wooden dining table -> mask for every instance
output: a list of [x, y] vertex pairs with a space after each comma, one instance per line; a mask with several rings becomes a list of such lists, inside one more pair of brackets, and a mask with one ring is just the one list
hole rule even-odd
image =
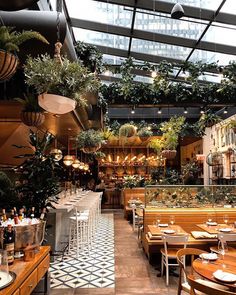
[[223, 256], [219, 254], [219, 258], [217, 260], [206, 262], [205, 264], [203, 260], [199, 258], [193, 261], [192, 266], [194, 271], [202, 277], [206, 279], [222, 285], [227, 286], [230, 290], [231, 291], [236, 292], [236, 282], [232, 283], [228, 283], [218, 280], [214, 278], [213, 273], [217, 271], [217, 270], [221, 270], [225, 272], [231, 273], [236, 275], [236, 259], [232, 259], [232, 256], [226, 255]]
[[163, 227], [155, 225], [148, 225], [148, 229], [152, 236], [160, 236], [164, 234], [165, 234], [166, 229], [167, 230], [173, 230], [176, 232], [173, 234], [179, 234], [177, 235], [181, 234], [179, 235], [183, 234], [187, 234], [186, 233], [182, 228], [181, 226], [177, 225], [169, 225], [165, 227]]
[[211, 225], [207, 225], [206, 223], [204, 224], [197, 224], [198, 227], [203, 230], [209, 233], [210, 234], [217, 234], [221, 232], [221, 230], [219, 229], [229, 228], [231, 229], [230, 233], [234, 233], [235, 235], [236, 231], [236, 227], [235, 229], [232, 224], [221, 224]]

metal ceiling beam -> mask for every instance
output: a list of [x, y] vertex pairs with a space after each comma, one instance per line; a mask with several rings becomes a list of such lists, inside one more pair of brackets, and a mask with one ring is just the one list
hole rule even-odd
[[[216, 43], [204, 41], [199, 42], [196, 47], [196, 40], [168, 35], [157, 33], [150, 32], [139, 30], [134, 30], [132, 34], [133, 38], [145, 40], [158, 42], [182, 47], [193, 48], [215, 52], [223, 53], [225, 54], [236, 55], [236, 47], [234, 46], [227, 45]], [[71, 25], [74, 27], [105, 33], [113, 34], [114, 35], [118, 35], [130, 38], [131, 36], [129, 28], [112, 25], [103, 24], [91, 21], [77, 19], [75, 18], [71, 18]]]
[[[139, 0], [136, 6], [138, 9], [142, 9], [150, 11], [154, 11], [164, 13], [170, 14], [171, 11], [173, 7], [174, 3], [167, 2], [155, 0]], [[211, 19], [214, 14], [214, 11], [212, 10], [184, 5], [181, 3], [182, 6], [185, 12], [185, 17], [187, 17], [208, 21]], [[236, 18], [234, 14], [224, 13], [221, 12], [216, 18], [215, 21], [220, 23], [232, 25], [236, 25]], [[94, 1], [113, 4], [130, 7], [133, 8], [135, 4], [135, 0], [94, 0]]]
[[[165, 60], [172, 63], [182, 63], [184, 60], [170, 58], [168, 57], [164, 57], [156, 55], [152, 55], [148, 54], [135, 52], [131, 51], [130, 54], [130, 56], [137, 60], [150, 62], [151, 63], [159, 63], [164, 60]], [[104, 54], [112, 55], [120, 57], [127, 58], [128, 57], [128, 53], [127, 50], [120, 49], [116, 48], [98, 45], [95, 46]], [[89, 45], [93, 45], [95, 44], [91, 44]]]

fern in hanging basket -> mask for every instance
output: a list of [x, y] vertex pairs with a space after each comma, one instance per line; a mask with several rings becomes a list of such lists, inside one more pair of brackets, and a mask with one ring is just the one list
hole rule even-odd
[[101, 148], [101, 145], [103, 141], [103, 138], [101, 132], [93, 129], [88, 129], [90, 130], [82, 131], [80, 132], [77, 137], [78, 148], [82, 150], [83, 152], [88, 153], [93, 153], [97, 151], [97, 150]]
[[[47, 94], [51, 94], [53, 99], [57, 100], [53, 95], [55, 95], [59, 96], [59, 100], [62, 97], [69, 99], [75, 102], [80, 106], [86, 106], [86, 101], [83, 97], [82, 94], [87, 91], [95, 92], [99, 88], [100, 83], [96, 77], [93, 73], [89, 73], [87, 69], [78, 62], [71, 62], [66, 58], [61, 58], [61, 64], [57, 59], [53, 58], [53, 59], [47, 54], [46, 54], [36, 58], [29, 57], [24, 67], [24, 71], [26, 79], [26, 83], [30, 86], [32, 86], [36, 89], [37, 93], [43, 97], [45, 93]], [[58, 113], [63, 114], [63, 107], [66, 108], [62, 101], [62, 105]], [[49, 111], [53, 112], [53, 111], [46, 109]]]

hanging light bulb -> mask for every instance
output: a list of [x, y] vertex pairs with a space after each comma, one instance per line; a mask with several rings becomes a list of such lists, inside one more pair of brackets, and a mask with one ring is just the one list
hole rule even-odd
[[180, 5], [182, 4], [176, 3], [173, 7], [171, 13], [171, 18], [178, 19], [179, 19], [184, 16], [184, 10], [182, 6]]
[[79, 169], [82, 170], [84, 169], [84, 165], [86, 165], [82, 162], [80, 162]]
[[84, 164], [84, 168], [82, 168], [86, 171], [90, 170], [89, 169], [89, 165], [88, 164]]
[[71, 166], [74, 160], [74, 156], [70, 155], [69, 144], [69, 135], [68, 137], [68, 155], [64, 156], [63, 161], [64, 165], [69, 166]]
[[72, 167], [76, 169], [78, 169], [80, 166], [80, 161], [78, 159], [74, 159], [73, 164], [72, 162]]

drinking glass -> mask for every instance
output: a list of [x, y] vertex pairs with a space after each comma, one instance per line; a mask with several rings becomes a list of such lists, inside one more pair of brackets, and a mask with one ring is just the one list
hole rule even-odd
[[175, 216], [174, 215], [170, 215], [169, 221], [171, 225], [174, 225], [175, 221]]
[[158, 226], [160, 224], [161, 220], [161, 215], [157, 215], [156, 218], [156, 225]]
[[[226, 242], [223, 242], [219, 241], [218, 244], [218, 251], [222, 256], [222, 260], [224, 260], [224, 256], [227, 251], [228, 251], [228, 247]], [[227, 267], [226, 266], [223, 262], [222, 267], [223, 268]]]
[[229, 220], [229, 216], [226, 214], [224, 215], [223, 216], [223, 220], [226, 225], [227, 225], [227, 224]]

